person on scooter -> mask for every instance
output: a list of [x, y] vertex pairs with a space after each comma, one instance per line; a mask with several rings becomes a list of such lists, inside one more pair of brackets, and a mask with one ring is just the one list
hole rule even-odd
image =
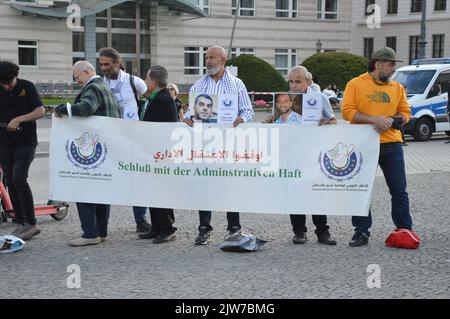
[[0, 130], [0, 163], [8, 184], [8, 188], [15, 214], [15, 218], [18, 225], [12, 234], [26, 241], [41, 232], [36, 224], [33, 196], [27, 180], [30, 166], [34, 158], [37, 140], [36, 120], [45, 116], [45, 109], [35, 87], [31, 82], [18, 78], [19, 68], [16, 64], [8, 61], [0, 61], [0, 123], [4, 123], [6, 127]]

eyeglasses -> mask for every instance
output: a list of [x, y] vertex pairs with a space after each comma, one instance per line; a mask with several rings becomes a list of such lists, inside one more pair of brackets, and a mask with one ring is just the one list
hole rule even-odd
[[168, 90], [173, 91], [174, 91], [176, 90], [172, 87], [171, 87], [169, 88], [168, 89]]

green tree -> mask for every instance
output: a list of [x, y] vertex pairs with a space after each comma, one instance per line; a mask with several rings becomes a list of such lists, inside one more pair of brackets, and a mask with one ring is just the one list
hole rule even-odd
[[227, 61], [226, 66], [232, 65], [238, 67], [238, 77], [243, 81], [246, 86], [248, 91], [266, 92], [273, 91], [286, 91], [288, 87], [287, 83], [281, 74], [265, 61], [253, 55], [241, 55]]
[[327, 52], [323, 53], [317, 53], [307, 58], [302, 65], [306, 67], [313, 75], [314, 81], [324, 89], [331, 84], [336, 84], [340, 90], [344, 90], [347, 83], [349, 81], [353, 78], [367, 71], [368, 60], [366, 58], [356, 55], [344, 52]]

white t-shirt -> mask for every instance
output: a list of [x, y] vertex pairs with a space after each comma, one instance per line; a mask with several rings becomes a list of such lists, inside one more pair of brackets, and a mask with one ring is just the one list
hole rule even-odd
[[[110, 88], [119, 104], [121, 109], [122, 114], [122, 118], [132, 120], [139, 120], [138, 109], [133, 90], [130, 83], [130, 74], [119, 70], [118, 80], [114, 80], [103, 77], [103, 79], [106, 84]], [[143, 94], [147, 91], [147, 87], [144, 81], [140, 77], [133, 76], [134, 83], [138, 96]]]

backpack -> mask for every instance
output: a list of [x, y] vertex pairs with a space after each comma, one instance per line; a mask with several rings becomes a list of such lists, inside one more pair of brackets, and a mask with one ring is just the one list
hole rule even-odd
[[134, 77], [131, 73], [130, 75], [130, 85], [133, 91], [135, 99], [137, 104], [138, 110], [138, 115], [142, 114], [141, 113], [142, 108], [145, 102], [145, 101], [139, 99], [138, 96], [136, 88], [134, 82]]
[[393, 247], [411, 249], [416, 249], [420, 246], [421, 241], [420, 237], [411, 230], [400, 228], [396, 228], [388, 237], [385, 242], [385, 246]]

